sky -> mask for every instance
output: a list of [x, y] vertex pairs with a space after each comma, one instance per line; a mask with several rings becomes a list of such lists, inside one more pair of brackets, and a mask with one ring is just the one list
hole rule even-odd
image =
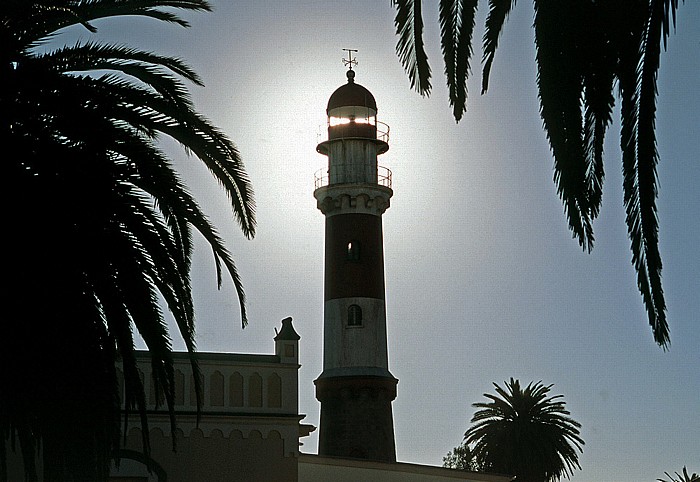
[[[425, 42], [433, 73], [433, 93], [427, 98], [414, 93], [395, 53], [394, 12], [389, 1], [213, 1], [213, 13], [187, 14], [191, 29], [135, 18], [98, 22], [98, 37], [182, 58], [200, 74], [206, 86], [190, 88], [197, 109], [235, 141], [254, 186], [259, 230], [253, 240], [245, 240], [233, 219], [225, 196], [198, 161], [164, 140], [186, 182], [217, 226], [235, 258], [248, 298], [249, 326], [242, 330], [237, 298], [229, 280], [217, 291], [214, 261], [205, 243], [199, 242], [192, 270], [199, 351], [272, 353], [274, 328], [289, 315], [301, 337], [299, 403], [305, 422], [318, 426], [320, 405], [315, 399], [313, 380], [322, 372], [323, 266], [324, 220], [313, 196], [314, 174], [327, 160], [315, 151], [330, 94], [346, 80], [342, 48], [358, 49], [355, 80], [375, 94], [379, 120], [391, 125], [390, 149], [378, 162], [392, 170], [394, 195], [383, 219], [390, 371], [400, 380], [393, 405], [398, 461], [441, 466], [443, 455], [459, 444], [475, 410], [470, 406], [509, 378], [553, 384], [552, 395], [562, 394], [572, 417], [582, 424], [581, 437], [586, 441], [573, 482], [649, 482], [686, 467], [700, 473], [700, 215], [700, 161], [700, 3], [694, 0], [680, 4], [677, 29], [660, 61], [658, 118], [660, 246], [672, 344], [666, 352], [653, 343], [631, 261], [622, 196], [618, 108], [605, 145], [606, 175], [601, 213], [594, 225], [597, 243], [589, 255], [571, 237], [553, 181], [553, 163], [538, 111], [531, 2], [519, 2], [507, 22], [493, 66], [489, 93], [480, 96], [480, 47], [476, 43], [467, 114], [457, 125], [450, 113], [439, 46], [438, 1], [424, 1]], [[317, 432], [303, 440], [302, 452], [317, 453]], [[485, 7], [482, 3], [474, 38], [481, 39]], [[65, 37], [91, 38], [86, 30], [74, 30]], [[175, 348], [185, 348], [173, 330]]]

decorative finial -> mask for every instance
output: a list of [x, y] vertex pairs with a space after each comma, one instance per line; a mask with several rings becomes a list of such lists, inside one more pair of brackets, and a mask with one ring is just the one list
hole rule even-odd
[[[341, 59], [344, 65], [348, 66], [349, 70], [347, 74], [350, 83], [354, 77], [353, 66], [358, 64], [357, 60], [353, 58], [353, 52], [359, 51], [356, 49], [342, 49], [348, 52], [348, 59]], [[352, 72], [352, 74], [349, 73]]]

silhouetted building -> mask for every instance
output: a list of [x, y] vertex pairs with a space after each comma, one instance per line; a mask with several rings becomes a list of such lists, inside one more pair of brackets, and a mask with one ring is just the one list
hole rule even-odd
[[325, 258], [323, 371], [316, 381], [316, 397], [321, 403], [319, 442], [319, 455], [339, 456], [392, 462], [396, 461], [392, 409], [391, 403], [395, 399], [397, 380], [388, 370], [382, 223], [382, 215], [388, 207], [392, 195], [390, 170], [378, 166], [376, 157], [388, 150], [388, 126], [377, 122], [377, 107], [373, 95], [364, 87], [354, 82], [355, 73], [351, 68], [347, 73], [347, 83], [338, 88], [330, 97], [327, 108], [328, 124], [328, 139], [317, 146], [317, 151], [328, 157], [328, 170], [322, 175], [317, 175], [314, 195], [325, 218]]
[[142, 453], [142, 437], [137, 415], [132, 415], [119, 469], [114, 469], [110, 480], [117, 482], [269, 481], [296, 482], [298, 477], [299, 440], [315, 428], [299, 423], [305, 417], [298, 413], [298, 336], [293, 327], [291, 318], [286, 318], [274, 339], [275, 354], [198, 353], [199, 366], [202, 374], [202, 411], [197, 425], [197, 401], [189, 358], [186, 353], [175, 353], [175, 405], [177, 424], [175, 439], [177, 451], [173, 451], [173, 443], [167, 409], [163, 405], [162, 396], [156, 392], [151, 376], [149, 355], [144, 351], [138, 359], [146, 389], [151, 453], [150, 459], [145, 459]]

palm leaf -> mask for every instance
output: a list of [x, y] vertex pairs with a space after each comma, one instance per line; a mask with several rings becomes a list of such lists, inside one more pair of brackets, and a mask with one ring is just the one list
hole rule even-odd
[[584, 152], [586, 166], [585, 183], [590, 206], [590, 218], [595, 219], [598, 215], [602, 199], [602, 190], [604, 178], [603, 151], [605, 135], [612, 118], [612, 112], [615, 102], [613, 94], [613, 87], [615, 79], [616, 53], [610, 46], [615, 43], [608, 27], [612, 24], [605, 21], [613, 16], [610, 11], [603, 8], [596, 10], [587, 4], [584, 11], [586, 16], [580, 22], [586, 24], [588, 30], [595, 31], [595, 35], [581, 36], [582, 55], [584, 124], [583, 138]]
[[409, 77], [412, 88], [422, 95], [429, 95], [431, 88], [430, 78], [431, 73], [422, 37], [423, 31], [423, 24], [421, 8], [421, 0], [392, 0], [392, 5], [396, 6], [397, 12], [394, 23], [396, 28], [396, 33], [399, 37], [396, 50], [401, 62]]
[[470, 71], [470, 60], [472, 52], [471, 43], [478, 0], [442, 0], [440, 6], [441, 42], [450, 103], [453, 108], [453, 115], [458, 123], [466, 110], [467, 92], [467, 82]]
[[55, 1], [51, 0], [36, 0], [30, 3], [23, 0], [13, 0], [7, 13], [8, 21], [12, 23], [12, 30], [16, 35], [17, 42], [24, 48], [43, 40], [57, 30], [73, 25], [81, 24], [93, 34], [96, 30], [90, 22], [95, 20], [118, 16], [132, 15], [149, 17], [159, 20], [175, 23], [185, 27], [190, 26], [187, 22], [172, 12], [162, 10], [162, 8], [173, 8], [196, 11], [210, 11], [211, 7], [206, 0], [81, 0], [78, 3], [66, 0]]
[[489, 0], [490, 9], [485, 24], [485, 32], [483, 38], [483, 55], [482, 60], [483, 64], [482, 83], [482, 88], [481, 93], [484, 94], [488, 90], [489, 78], [491, 69], [498, 43], [499, 38], [508, 15], [515, 6], [517, 0]]
[[582, 15], [580, 2], [570, 1], [552, 2], [535, 0], [535, 40], [537, 51], [538, 74], [537, 78], [541, 113], [545, 130], [554, 156], [554, 178], [558, 194], [562, 200], [570, 229], [584, 250], [592, 249], [594, 239], [590, 216], [591, 210], [586, 178], [587, 169], [583, 141], [583, 122], [581, 108], [581, 99], [583, 88], [581, 62], [576, 33]]
[[633, 248], [633, 261], [638, 273], [638, 285], [644, 299], [651, 328], [656, 342], [665, 347], [669, 342], [668, 327], [665, 314], [666, 307], [661, 282], [661, 273], [662, 265], [658, 245], [658, 223], [656, 205], [658, 152], [656, 148], [655, 125], [657, 82], [662, 35], [665, 41], [668, 28], [668, 1], [652, 0], [650, 4], [649, 19], [640, 49], [641, 60], [638, 70], [638, 127], [637, 136], [636, 195], [633, 199], [635, 214], [630, 230]]

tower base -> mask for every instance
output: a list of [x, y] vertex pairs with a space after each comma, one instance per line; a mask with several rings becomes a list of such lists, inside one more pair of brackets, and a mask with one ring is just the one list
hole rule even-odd
[[388, 462], [395, 462], [396, 458], [392, 409], [391, 402], [395, 399], [398, 380], [392, 377], [351, 376], [321, 377], [314, 382], [316, 386], [316, 397], [321, 403], [319, 442], [319, 455], [372, 460]]

